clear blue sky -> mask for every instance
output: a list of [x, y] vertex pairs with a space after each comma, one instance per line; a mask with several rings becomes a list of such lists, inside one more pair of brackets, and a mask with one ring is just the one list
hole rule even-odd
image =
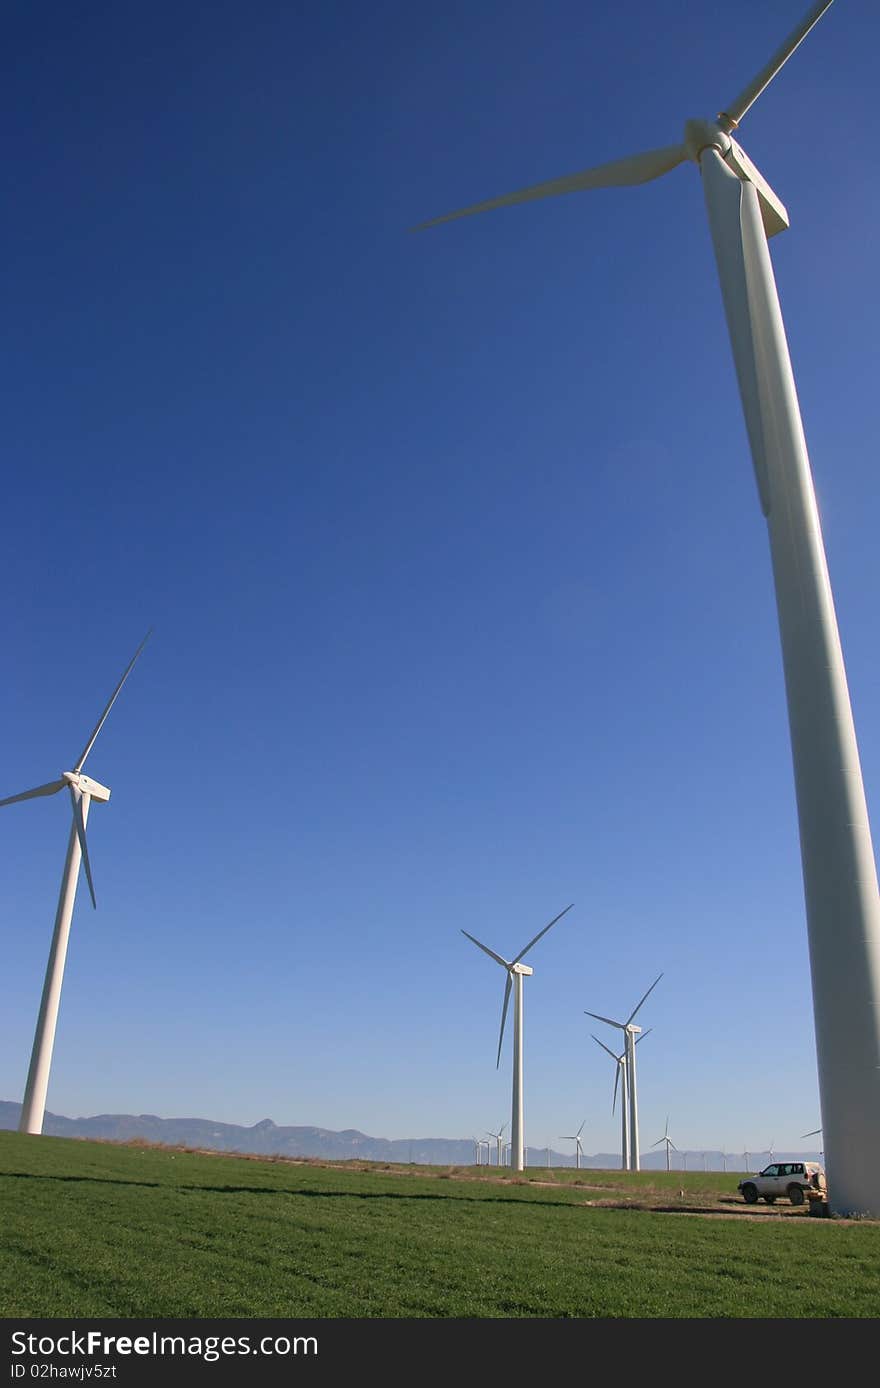
[[[121, 1111], [356, 1127], [379, 1136], [466, 1136], [510, 1119], [510, 1045], [494, 1069], [504, 974], [459, 934], [462, 927], [509, 957], [571, 900], [577, 905], [535, 949], [526, 990], [526, 1141], [538, 1147], [581, 1124], [587, 1152], [614, 1148], [610, 1063], [592, 1042], [584, 1009], [624, 1016], [660, 970], [666, 974], [639, 1017], [655, 1029], [639, 1051], [643, 1142], [669, 1131], [680, 1147], [783, 1148], [819, 1123], [810, 983], [786, 712], [765, 525], [758, 507], [697, 173], [691, 164], [644, 188], [574, 195], [410, 235], [414, 222], [485, 197], [679, 138], [684, 120], [729, 102], [800, 17], [806, 0], [749, 0], [736, 9], [552, 0], [524, 3], [139, 4], [11, 5], [4, 48], [4, 558], [3, 795], [48, 780], [70, 765], [145, 628], [156, 628], [86, 767], [114, 791], [89, 824], [98, 913], [80, 884], [48, 1103], [66, 1115]], [[742, 143], [789, 207], [793, 228], [772, 243], [816, 480], [875, 832], [880, 832], [880, 678], [876, 340], [878, 190], [873, 142], [880, 15], [874, 0], [839, 0], [742, 124]], [[21, 1098], [70, 821], [65, 797], [2, 810], [0, 1097]]]

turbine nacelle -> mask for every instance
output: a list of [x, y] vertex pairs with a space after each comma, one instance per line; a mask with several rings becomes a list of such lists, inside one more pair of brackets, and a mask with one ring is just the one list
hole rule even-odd
[[739, 178], [754, 185], [758, 194], [764, 228], [768, 239], [790, 225], [787, 209], [763, 176], [739, 144], [716, 122], [703, 119], [689, 119], [685, 125], [683, 148], [688, 158], [699, 165], [702, 155], [708, 149], [715, 149]]
[[523, 965], [519, 963], [515, 963], [510, 966], [509, 971], [512, 974], [519, 974], [525, 976], [533, 976], [533, 970], [531, 967]]
[[109, 801], [111, 794], [110, 788], [105, 786], [82, 773], [72, 772], [62, 772], [62, 779], [72, 788], [79, 791], [83, 795], [88, 795], [91, 799], [104, 803]]

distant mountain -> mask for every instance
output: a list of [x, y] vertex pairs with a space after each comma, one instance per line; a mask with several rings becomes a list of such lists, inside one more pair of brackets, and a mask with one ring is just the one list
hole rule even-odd
[[[72, 1119], [45, 1112], [44, 1135], [125, 1142], [135, 1140], [220, 1151], [344, 1160], [356, 1159], [403, 1164], [474, 1165], [473, 1139], [417, 1138], [392, 1140], [368, 1136], [354, 1129], [336, 1131], [310, 1126], [279, 1126], [267, 1118], [249, 1127], [197, 1118], [163, 1118], [153, 1115], [105, 1114], [84, 1118]], [[583, 1168], [612, 1169], [620, 1167], [619, 1153], [584, 1155], [580, 1162]], [[21, 1104], [0, 1100], [0, 1129], [17, 1129]], [[547, 1166], [547, 1148], [526, 1148], [526, 1166]], [[643, 1169], [665, 1169], [665, 1154], [645, 1153], [641, 1159]], [[550, 1165], [574, 1167], [574, 1155], [550, 1151]], [[750, 1153], [751, 1170], [769, 1163], [768, 1153]], [[706, 1152], [708, 1168], [718, 1170], [723, 1166], [719, 1152]], [[702, 1166], [702, 1153], [686, 1153], [691, 1171]], [[802, 1160], [815, 1154], [775, 1153], [778, 1160]], [[742, 1169], [742, 1158], [728, 1157], [728, 1167]], [[495, 1146], [491, 1152], [494, 1165]]]

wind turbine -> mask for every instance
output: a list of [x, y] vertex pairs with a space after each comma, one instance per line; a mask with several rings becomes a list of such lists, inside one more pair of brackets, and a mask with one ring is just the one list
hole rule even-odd
[[532, 975], [533, 970], [520, 962], [525, 955], [572, 907], [572, 902], [542, 929], [520, 952], [512, 961], [508, 961], [462, 929], [463, 934], [507, 971], [496, 1065], [496, 1069], [500, 1064], [501, 1050], [511, 990], [515, 979], [512, 1105], [511, 1138], [511, 1153], [513, 1169], [523, 1171], [523, 1061], [522, 1055], [523, 1011], [523, 977]]
[[880, 1213], [880, 896], [854, 724], [807, 449], [767, 240], [788, 226], [787, 210], [731, 134], [833, 1], [818, 0], [744, 91], [714, 119], [687, 120], [682, 142], [546, 182], [433, 219], [425, 227], [465, 215], [573, 191], [646, 183], [691, 160], [699, 167], [761, 508], [768, 526], [786, 689], [801, 847], [823, 1126], [828, 1129], [829, 1185], [834, 1213]]
[[506, 1124], [502, 1124], [497, 1134], [491, 1130], [487, 1130], [489, 1136], [493, 1137], [496, 1142], [496, 1165], [500, 1168], [502, 1164], [503, 1135]]
[[624, 1023], [587, 1011], [586, 1014], [622, 1030], [624, 1034], [629, 1103], [630, 1162], [629, 1169], [638, 1171], [640, 1167], [637, 1096], [635, 1051], [636, 1039], [641, 1032], [641, 1028], [633, 1024], [634, 1017], [662, 977], [662, 972], [643, 996]]
[[[595, 1042], [615, 1061], [616, 1069], [612, 1108], [612, 1115], [615, 1111], [618, 1087], [620, 1083], [622, 1092], [621, 1169], [630, 1170], [630, 1141], [629, 1120], [628, 1081], [625, 1051], [618, 1055], [596, 1036], [591, 1034]], [[636, 1046], [649, 1034], [652, 1029], [651, 1027], [637, 1038]]]
[[666, 1143], [666, 1171], [670, 1172], [670, 1149], [678, 1151], [668, 1134], [668, 1115], [667, 1115], [664, 1135], [651, 1146], [658, 1146], [662, 1143]]
[[580, 1169], [580, 1160], [582, 1153], [582, 1145], [580, 1135], [585, 1125], [586, 1118], [580, 1126], [575, 1135], [560, 1135], [560, 1140], [571, 1140], [575, 1142], [576, 1146], [576, 1169]]
[[84, 866], [93, 906], [96, 910], [96, 899], [86, 837], [86, 826], [92, 799], [105, 804], [110, 798], [110, 789], [84, 774], [83, 767], [111, 709], [150, 635], [149, 630], [122, 675], [72, 770], [63, 772], [58, 780], [0, 800], [0, 807], [21, 801], [52, 795], [67, 788], [71, 799], [72, 820], [53, 933], [19, 1124], [19, 1131], [36, 1135], [42, 1132], [47, 1092], [70, 929], [81, 862]]

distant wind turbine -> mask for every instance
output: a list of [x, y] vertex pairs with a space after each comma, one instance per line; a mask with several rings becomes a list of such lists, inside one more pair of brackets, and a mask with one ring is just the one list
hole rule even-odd
[[587, 1011], [586, 1014], [621, 1030], [624, 1035], [629, 1100], [630, 1170], [639, 1171], [640, 1165], [638, 1118], [635, 1051], [636, 1039], [641, 1032], [641, 1028], [633, 1024], [633, 1019], [657, 984], [663, 976], [661, 972], [637, 1004], [625, 1022], [615, 1020]]
[[502, 1124], [498, 1132], [494, 1132], [491, 1130], [487, 1130], [489, 1136], [493, 1137], [496, 1142], [496, 1164], [499, 1168], [502, 1164], [502, 1157], [503, 1135], [506, 1124]]
[[573, 907], [572, 902], [542, 929], [520, 952], [512, 961], [506, 960], [466, 931], [462, 930], [463, 934], [507, 971], [496, 1065], [500, 1065], [501, 1050], [511, 990], [515, 982], [511, 1140], [512, 1148], [512, 1165], [516, 1171], [524, 1170], [523, 1155], [523, 1055], [522, 1050], [523, 1028], [523, 977], [532, 975], [533, 970], [520, 962], [533, 946]]
[[667, 1114], [664, 1135], [653, 1144], [654, 1148], [662, 1143], [666, 1144], [666, 1171], [670, 1172], [670, 1149], [678, 1151], [668, 1133], [668, 1125], [669, 1119]]
[[586, 1118], [580, 1126], [575, 1135], [561, 1135], [560, 1140], [571, 1140], [575, 1142], [576, 1146], [576, 1169], [580, 1169], [580, 1161], [582, 1153], [582, 1145], [580, 1135], [585, 1125]]
[[[681, 141], [483, 201], [422, 224], [422, 228], [474, 213], [576, 191], [644, 184], [690, 161], [699, 169], [761, 509], [767, 522], [784, 671], [799, 826], [823, 1122], [828, 1127], [829, 1187], [835, 1212], [880, 1215], [880, 893], [853, 717], [810, 464], [767, 238], [789, 227], [787, 209], [732, 135], [746, 114], [832, 3], [818, 0], [736, 99], [711, 119], [687, 120]], [[731, 10], [717, 6], [720, 24], [731, 20]]]
[[53, 933], [19, 1124], [19, 1132], [40, 1134], [42, 1129], [69, 936], [81, 862], [85, 869], [92, 904], [96, 909], [96, 899], [86, 836], [86, 826], [92, 799], [105, 804], [110, 798], [110, 789], [85, 775], [83, 767], [124, 684], [150, 636], [149, 630], [122, 675], [72, 770], [63, 772], [58, 780], [0, 800], [0, 807], [21, 801], [53, 795], [67, 788], [72, 810], [72, 820]]

